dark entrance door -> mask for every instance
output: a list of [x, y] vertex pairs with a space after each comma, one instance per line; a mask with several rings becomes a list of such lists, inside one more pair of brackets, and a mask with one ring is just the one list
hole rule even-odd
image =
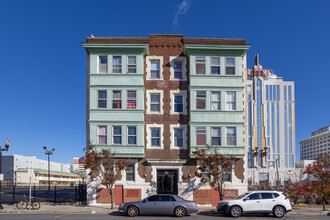
[[178, 170], [157, 170], [157, 193], [160, 194], [173, 194], [177, 195], [178, 193]]

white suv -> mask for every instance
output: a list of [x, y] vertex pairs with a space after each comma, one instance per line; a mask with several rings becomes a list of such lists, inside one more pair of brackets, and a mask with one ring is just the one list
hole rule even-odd
[[274, 216], [280, 218], [284, 216], [286, 212], [293, 210], [290, 204], [290, 200], [282, 192], [274, 191], [254, 191], [252, 192], [248, 192], [241, 195], [232, 200], [228, 200], [220, 201], [217, 206], [217, 211], [221, 213], [229, 214], [233, 217], [238, 217], [244, 213], [261, 213], [268, 214], [273, 213]]

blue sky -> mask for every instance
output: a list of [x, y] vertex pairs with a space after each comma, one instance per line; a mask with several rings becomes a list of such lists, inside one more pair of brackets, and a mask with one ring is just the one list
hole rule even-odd
[[11, 145], [8, 154], [34, 155], [40, 158], [47, 159], [41, 146], [56, 147], [52, 161], [72, 163], [72, 156], [82, 156], [85, 143], [85, 110], [86, 54], [80, 43], [92, 34], [97, 37], [147, 37], [151, 34], [182, 34], [186, 37], [221, 38], [242, 38], [252, 45], [248, 53], [248, 67], [252, 67], [255, 54], [260, 53], [260, 62], [264, 68], [269, 68], [286, 80], [295, 81], [296, 103], [296, 153], [299, 160], [299, 140], [308, 137], [312, 131], [330, 124], [329, 103], [330, 87], [329, 55], [330, 45], [330, 1], [325, 0], [307, 1], [258, 1], [188, 0], [130, 1], [126, 0], [116, 1], [54, 1], [27, 1], [1, 0], [0, 5], [0, 104], [0, 146], [8, 136]]

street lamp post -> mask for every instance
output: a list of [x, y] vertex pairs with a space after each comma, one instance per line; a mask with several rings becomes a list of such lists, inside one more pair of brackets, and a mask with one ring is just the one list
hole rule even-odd
[[279, 175], [278, 166], [278, 164], [279, 158], [274, 159], [276, 160], [270, 160], [267, 162], [271, 162], [275, 163], [276, 172], [275, 175], [275, 184], [278, 191], [280, 187]]
[[[4, 143], [5, 144], [5, 148], [2, 148], [0, 145], [0, 175], [2, 175], [2, 152], [4, 151], [8, 151], [10, 143], [8, 140], [8, 138], [7, 138]], [[1, 193], [2, 177], [0, 180], [0, 209], [3, 209], [3, 207], [1, 203], [2, 203], [1, 196], [2, 193]]]
[[48, 191], [50, 191], [50, 155], [53, 155], [53, 153], [55, 150], [55, 148], [53, 148], [50, 150], [48, 150], [46, 146], [43, 146], [44, 151], [45, 149], [45, 154], [48, 155]]

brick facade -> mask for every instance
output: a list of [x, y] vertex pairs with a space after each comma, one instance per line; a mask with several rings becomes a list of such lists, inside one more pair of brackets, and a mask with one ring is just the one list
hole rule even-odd
[[[144, 44], [147, 52], [143, 53], [143, 85], [141, 78], [140, 90], [143, 86], [144, 94], [144, 131], [141, 124], [141, 133], [144, 132], [144, 157], [128, 157], [134, 161], [136, 170], [134, 183], [128, 183], [122, 180], [118, 180], [114, 193], [114, 200], [116, 205], [121, 202], [127, 202], [140, 200], [153, 193], [157, 193], [158, 170], [175, 170], [178, 176], [177, 178], [178, 192], [179, 196], [195, 201], [199, 204], [210, 204], [215, 205], [219, 199], [218, 192], [207, 184], [201, 183], [199, 179], [195, 175], [197, 168], [197, 161], [190, 157], [191, 136], [190, 131], [191, 122], [190, 113], [190, 61], [189, 53], [184, 55], [185, 44], [207, 45], [209, 49], [211, 45], [233, 45], [232, 47], [246, 44], [246, 41], [241, 39], [216, 39], [194, 38], [184, 38], [183, 35], [151, 35], [147, 37], [130, 38], [126, 37], [120, 38], [113, 37], [107, 38], [87, 38], [87, 42], [96, 46], [98, 50], [104, 45], [114, 45], [119, 48], [121, 45], [130, 44]], [[182, 80], [173, 80], [173, 75], [171, 76], [171, 59], [178, 56], [186, 58], [186, 77]], [[173, 134], [172, 127], [178, 125], [186, 125], [186, 148], [183, 149], [173, 148], [171, 142]], [[163, 135], [162, 138], [162, 147], [148, 147], [149, 138], [148, 133], [149, 126], [154, 124], [162, 126]], [[172, 104], [175, 100], [171, 100], [174, 91], [186, 91], [186, 108], [184, 114], [173, 114]], [[160, 91], [162, 95], [161, 103], [162, 109], [160, 113], [150, 113], [148, 110], [148, 91]], [[161, 72], [160, 71], [161, 79], [150, 79], [148, 75], [150, 71], [148, 69], [148, 58], [154, 57], [161, 57], [162, 61]], [[243, 158], [238, 158], [235, 162], [233, 177], [237, 183], [244, 185], [244, 178], [245, 166]], [[226, 184], [224, 191], [224, 199], [230, 199], [236, 197], [241, 189], [237, 189], [234, 183]], [[106, 189], [96, 189], [96, 203], [110, 203], [109, 193]], [[201, 55], [210, 57], [213, 56], [213, 51], [207, 51], [208, 55]], [[221, 53], [226, 54], [231, 54], [229, 50]], [[214, 56], [230, 56], [218, 54]], [[226, 80], [229, 76], [221, 77]], [[129, 50], [128, 54], [135, 54]], [[119, 74], [113, 74], [120, 78]], [[134, 125], [134, 121], [129, 123]], [[125, 87], [120, 83], [119, 86]], [[214, 76], [206, 76], [209, 78]], [[213, 87], [218, 89], [221, 87]]]

